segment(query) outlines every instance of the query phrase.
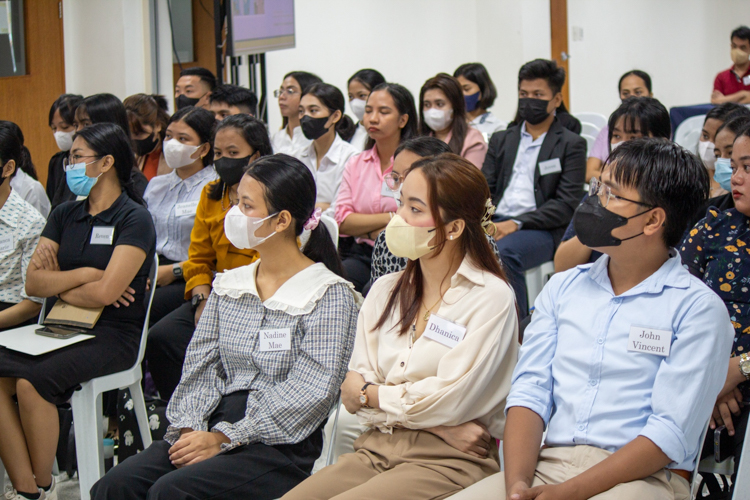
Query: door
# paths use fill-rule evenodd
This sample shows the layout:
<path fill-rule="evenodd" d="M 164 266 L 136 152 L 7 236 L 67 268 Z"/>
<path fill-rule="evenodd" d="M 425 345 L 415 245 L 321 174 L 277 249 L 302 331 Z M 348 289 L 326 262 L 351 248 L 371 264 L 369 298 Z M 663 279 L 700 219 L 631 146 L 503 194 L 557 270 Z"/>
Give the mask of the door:
<path fill-rule="evenodd" d="M 48 124 L 49 109 L 56 98 L 65 91 L 62 10 L 61 2 L 57 0 L 24 0 L 23 5 L 23 16 L 26 70 L 24 75 L 18 76 L 0 77 L 0 119 L 13 121 L 21 127 L 25 137 L 25 144 L 31 153 L 40 181 L 45 184 L 47 177 L 47 168 L 50 157 L 58 151 L 55 141 Z M 7 54 L 0 54 L 0 58 L 10 57 Z"/>
<path fill-rule="evenodd" d="M 566 80 L 562 90 L 563 100 L 568 110 L 571 109 L 569 97 L 569 82 L 570 80 L 568 58 L 569 58 L 568 45 L 567 0 L 550 0 L 551 43 L 551 51 L 552 59 L 556 61 L 558 65 L 564 68 L 566 72 Z"/>

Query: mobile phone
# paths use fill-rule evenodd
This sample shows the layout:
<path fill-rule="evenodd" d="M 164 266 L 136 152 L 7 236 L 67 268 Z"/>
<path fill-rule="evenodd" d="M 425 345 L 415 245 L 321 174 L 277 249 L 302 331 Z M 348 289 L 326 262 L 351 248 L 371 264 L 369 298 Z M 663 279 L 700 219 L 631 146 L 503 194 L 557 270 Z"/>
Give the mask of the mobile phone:
<path fill-rule="evenodd" d="M 84 330 L 67 328 L 55 326 L 46 326 L 36 330 L 35 334 L 39 335 L 62 340 L 69 339 L 86 332 Z"/>
<path fill-rule="evenodd" d="M 732 455 L 731 443 L 726 426 L 720 426 L 715 429 L 714 434 L 714 458 L 717 463 L 723 462 Z"/>

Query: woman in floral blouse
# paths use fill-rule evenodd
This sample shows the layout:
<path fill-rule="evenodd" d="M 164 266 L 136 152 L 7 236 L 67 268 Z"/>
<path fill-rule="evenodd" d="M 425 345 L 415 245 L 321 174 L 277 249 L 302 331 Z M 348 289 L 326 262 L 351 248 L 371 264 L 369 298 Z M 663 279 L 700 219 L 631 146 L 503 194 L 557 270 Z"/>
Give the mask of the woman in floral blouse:
<path fill-rule="evenodd" d="M 735 336 L 726 383 L 717 400 L 710 424 L 711 431 L 721 425 L 726 425 L 732 445 L 732 453 L 735 457 L 735 475 L 738 464 L 750 410 L 750 405 L 742 405 L 750 401 L 750 383 L 739 367 L 744 358 L 750 360 L 750 128 L 745 128 L 735 139 L 731 160 L 731 192 L 736 208 L 720 212 L 713 208 L 709 209 L 705 217 L 688 233 L 680 249 L 684 265 L 718 294 L 725 303 L 735 330 Z M 703 452 L 704 457 L 713 453 L 713 432 L 709 432 Z"/>

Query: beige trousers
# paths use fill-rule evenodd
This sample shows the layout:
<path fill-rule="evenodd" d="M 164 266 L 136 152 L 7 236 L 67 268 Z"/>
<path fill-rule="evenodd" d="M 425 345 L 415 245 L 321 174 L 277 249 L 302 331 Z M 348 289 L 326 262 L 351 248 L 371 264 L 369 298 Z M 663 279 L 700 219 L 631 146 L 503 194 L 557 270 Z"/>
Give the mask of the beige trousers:
<path fill-rule="evenodd" d="M 436 436 L 426 431 L 395 429 L 391 435 L 375 430 L 369 430 L 354 442 L 356 452 L 341 455 L 336 463 L 314 474 L 284 496 L 281 500 L 400 500 L 421 500 L 444 499 L 476 482 L 499 472 L 497 448 L 491 446 L 490 457 L 483 459 L 476 458 L 455 449 Z"/>
<path fill-rule="evenodd" d="M 545 448 L 541 450 L 532 486 L 547 484 L 559 484 L 582 473 L 610 456 L 612 452 L 589 446 Z M 690 493 L 690 486 L 685 479 L 664 469 L 645 479 L 620 484 L 609 490 L 593 497 L 596 500 L 630 500 L 634 499 L 663 500 L 688 500 Z M 464 500 L 505 499 L 505 483 L 504 474 L 500 472 L 475 484 L 450 498 L 452 500 Z"/>

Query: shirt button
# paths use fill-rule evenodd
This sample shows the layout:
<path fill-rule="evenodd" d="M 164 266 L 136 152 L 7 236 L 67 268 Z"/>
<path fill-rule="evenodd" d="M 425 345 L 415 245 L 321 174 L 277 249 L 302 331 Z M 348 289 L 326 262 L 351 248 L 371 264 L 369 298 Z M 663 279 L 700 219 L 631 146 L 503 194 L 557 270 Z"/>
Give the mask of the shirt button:
<path fill-rule="evenodd" d="M 405 363 L 403 362 L 401 362 L 400 365 L 402 367 L 404 367 Z"/>
<path fill-rule="evenodd" d="M 604 343 L 604 339 L 602 338 L 598 338 L 600 339 L 597 339 L 598 344 L 600 344 L 600 345 Z"/>
<path fill-rule="evenodd" d="M 585 427 L 583 424 L 579 424 L 578 427 L 577 427 L 579 431 L 583 431 Z"/>
<path fill-rule="evenodd" d="M 596 380 L 591 379 L 593 380 L 589 380 L 589 385 L 593 387 L 594 386 L 595 386 L 597 382 L 596 381 Z"/>

